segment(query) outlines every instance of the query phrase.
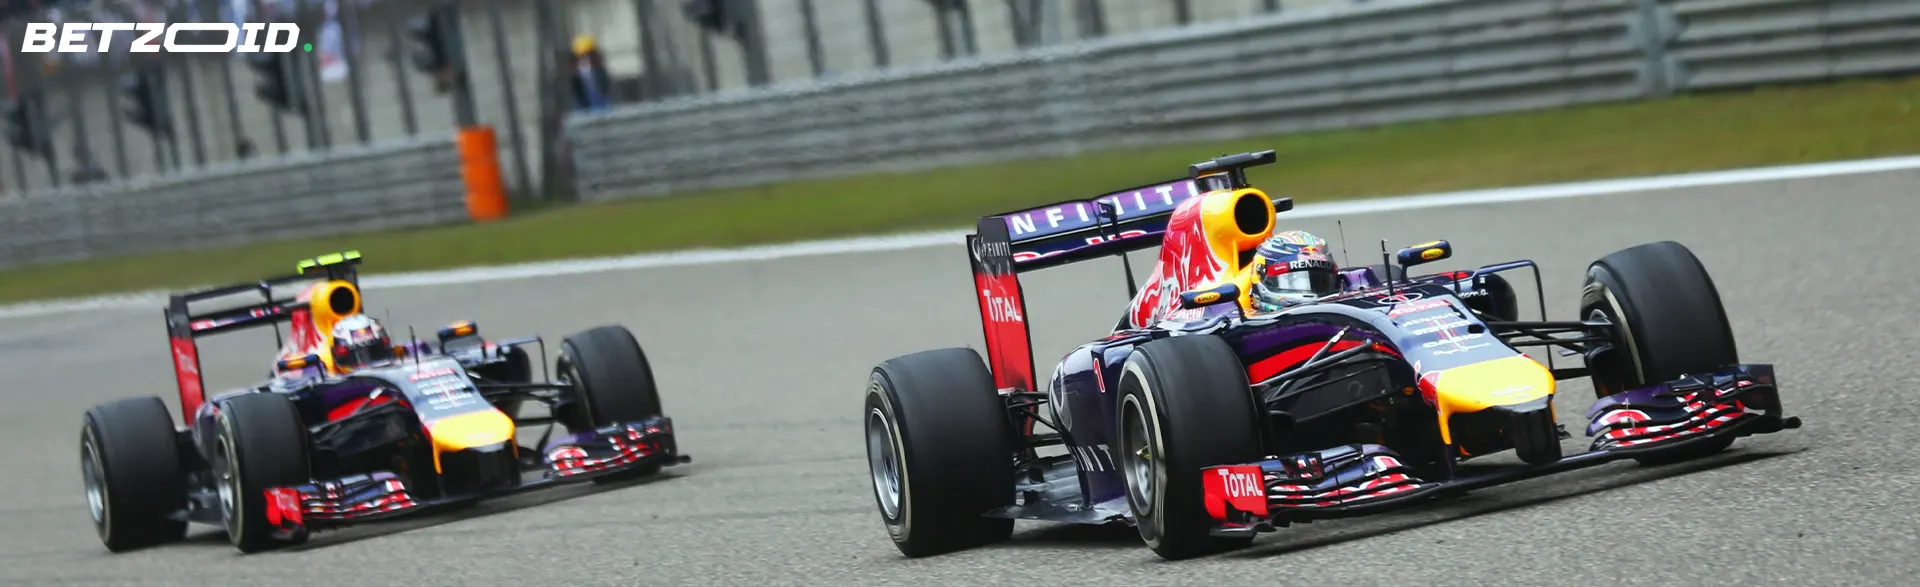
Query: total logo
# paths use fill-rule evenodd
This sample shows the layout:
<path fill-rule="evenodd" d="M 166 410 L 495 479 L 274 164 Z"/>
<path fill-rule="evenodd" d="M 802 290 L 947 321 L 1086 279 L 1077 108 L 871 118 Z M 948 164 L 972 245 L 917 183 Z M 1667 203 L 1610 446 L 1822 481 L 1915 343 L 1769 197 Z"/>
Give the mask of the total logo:
<path fill-rule="evenodd" d="M 1259 475 L 1241 472 L 1237 472 L 1230 468 L 1220 468 L 1214 470 L 1220 481 L 1223 492 L 1228 498 L 1264 497 L 1264 492 Z"/>
<path fill-rule="evenodd" d="M 176 347 L 174 351 L 175 360 L 177 369 L 183 374 L 188 375 L 199 376 L 199 371 L 197 365 L 196 357 L 191 354 Z"/>
<path fill-rule="evenodd" d="M 990 320 L 997 322 L 1024 322 L 1024 318 L 1020 312 L 1019 304 L 1010 299 L 992 295 L 991 291 L 987 289 L 981 289 L 980 291 L 987 308 Z"/>
<path fill-rule="evenodd" d="M 1390 317 L 1397 317 L 1442 308 L 1451 308 L 1451 304 L 1443 300 L 1426 300 L 1408 304 L 1398 305 L 1388 312 Z"/>

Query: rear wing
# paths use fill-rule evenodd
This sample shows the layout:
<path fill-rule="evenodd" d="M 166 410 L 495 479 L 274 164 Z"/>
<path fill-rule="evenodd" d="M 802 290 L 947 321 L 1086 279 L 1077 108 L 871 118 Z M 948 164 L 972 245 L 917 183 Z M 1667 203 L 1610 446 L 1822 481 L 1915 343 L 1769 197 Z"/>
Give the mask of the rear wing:
<path fill-rule="evenodd" d="M 1180 203 L 1202 194 L 1199 184 L 1188 178 L 1139 186 L 1090 199 L 1065 201 L 1030 209 L 1013 211 L 982 218 L 976 228 L 979 235 L 994 231 L 1004 234 L 1017 272 L 1028 272 L 1157 246 L 1166 232 L 1168 221 Z"/>
<path fill-rule="evenodd" d="M 300 261 L 294 274 L 273 277 L 254 282 L 172 294 L 163 313 L 166 323 L 181 404 L 183 422 L 191 425 L 193 415 L 205 401 L 204 381 L 201 373 L 197 339 L 206 336 L 266 326 L 274 326 L 278 336 L 278 325 L 288 321 L 301 304 L 296 295 L 277 296 L 275 287 L 324 279 L 346 281 L 358 288 L 357 267 L 362 259 L 357 251 L 323 256 Z M 255 292 L 262 298 L 259 302 L 194 313 L 189 304 Z"/>
<path fill-rule="evenodd" d="M 1017 274 L 1158 246 L 1164 237 L 1170 217 L 1179 204 L 1202 193 L 1192 179 L 1183 179 L 1135 187 L 1085 200 L 1073 200 L 981 218 L 967 240 L 989 358 L 996 385 L 1002 393 L 1035 390 L 1031 341 L 1025 321 L 1024 295 Z"/>
<path fill-rule="evenodd" d="M 966 237 L 989 362 L 997 388 L 1004 394 L 1037 390 L 1031 344 L 1019 274 L 1118 254 L 1126 265 L 1130 296 L 1135 288 L 1126 253 L 1161 245 L 1171 218 L 1180 204 L 1214 190 L 1246 188 L 1245 168 L 1275 163 L 1275 151 L 1269 150 L 1222 157 L 1189 166 L 1188 178 L 1143 185 L 1083 200 L 1074 200 L 983 217 L 977 222 L 975 232 Z M 1275 200 L 1277 210 L 1291 210 L 1291 199 Z"/>

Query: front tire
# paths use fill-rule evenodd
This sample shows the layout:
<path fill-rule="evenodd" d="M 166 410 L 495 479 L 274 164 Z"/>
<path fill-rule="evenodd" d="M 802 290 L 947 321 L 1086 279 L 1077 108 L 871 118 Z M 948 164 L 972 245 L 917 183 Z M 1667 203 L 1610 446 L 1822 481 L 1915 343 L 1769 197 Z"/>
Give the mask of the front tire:
<path fill-rule="evenodd" d="M 1256 412 L 1243 365 L 1226 341 L 1208 335 L 1186 335 L 1143 344 L 1128 358 L 1121 376 L 1117 432 L 1128 501 L 1143 541 L 1160 557 L 1174 561 L 1248 546 L 1253 538 L 1223 538 L 1210 535 L 1214 522 L 1204 508 L 1201 472 L 1204 467 L 1254 462 L 1262 456 Z"/>
<path fill-rule="evenodd" d="M 110 552 L 118 553 L 180 540 L 186 534 L 187 522 L 169 517 L 187 506 L 186 475 L 179 461 L 177 434 L 166 406 L 157 396 L 120 400 L 96 406 L 85 413 L 81 438 L 82 474 L 92 520 L 101 541 Z"/>
<path fill-rule="evenodd" d="M 311 482 L 307 445 L 307 430 L 293 401 L 280 394 L 262 392 L 242 394 L 223 401 L 219 411 L 216 438 L 219 452 L 214 465 L 218 479 L 224 524 L 232 544 L 243 553 L 255 553 L 278 547 L 285 543 L 274 536 L 274 530 L 267 521 L 265 491 L 270 488 L 301 485 Z M 305 542 L 305 533 L 292 537 L 291 543 Z"/>
<path fill-rule="evenodd" d="M 1730 323 L 1714 284 L 1704 266 L 1690 250 L 1676 242 L 1664 241 L 1636 246 L 1607 255 L 1591 265 L 1584 285 L 1580 309 L 1583 319 L 1602 318 L 1614 324 L 1613 348 L 1590 359 L 1591 379 L 1597 395 L 1603 397 L 1631 389 L 1668 382 L 1689 373 L 1705 373 L 1739 364 L 1737 347 Z M 1642 464 L 1661 464 L 1693 459 L 1716 453 L 1732 445 L 1732 437 L 1688 446 L 1675 452 L 1636 457 Z"/>
<path fill-rule="evenodd" d="M 1014 520 L 983 516 L 992 509 L 1014 503 L 1014 431 L 1003 399 L 998 394 L 991 374 L 977 352 L 963 347 L 915 353 L 886 361 L 873 369 L 865 397 L 864 414 L 870 469 L 877 504 L 889 535 L 900 552 L 909 557 L 930 556 L 1003 541 L 1011 536 Z"/>
<path fill-rule="evenodd" d="M 573 385 L 574 395 L 572 403 L 556 414 L 558 420 L 574 432 L 622 423 L 640 422 L 664 413 L 650 364 L 636 339 L 628 329 L 620 326 L 602 326 L 569 336 L 563 340 L 563 353 L 557 369 L 564 381 Z M 654 464 L 594 478 L 593 482 L 602 483 L 638 478 L 658 472 L 661 465 Z"/>

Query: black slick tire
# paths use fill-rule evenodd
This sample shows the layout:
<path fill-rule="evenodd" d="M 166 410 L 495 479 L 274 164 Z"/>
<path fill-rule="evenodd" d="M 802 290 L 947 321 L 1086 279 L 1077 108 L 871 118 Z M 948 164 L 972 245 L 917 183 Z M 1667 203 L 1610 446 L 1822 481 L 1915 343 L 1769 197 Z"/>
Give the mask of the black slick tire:
<path fill-rule="evenodd" d="M 1012 534 L 1014 520 L 984 516 L 990 509 L 1013 504 L 1015 438 L 1004 400 L 998 394 L 990 372 L 977 352 L 962 347 L 912 353 L 883 362 L 872 371 L 865 394 L 863 420 L 876 503 L 891 540 L 906 557 L 932 556 L 1007 540 Z"/>
<path fill-rule="evenodd" d="M 280 394 L 262 392 L 237 395 L 222 402 L 217 419 L 215 471 L 221 490 L 223 518 L 231 543 L 243 553 L 255 553 L 306 540 L 306 535 L 302 534 L 285 541 L 275 538 L 267 521 L 265 492 L 268 488 L 301 485 L 311 482 L 306 427 L 293 400 Z"/>
<path fill-rule="evenodd" d="M 1243 364 L 1225 340 L 1209 335 L 1187 335 L 1142 344 L 1128 359 L 1120 377 L 1116 433 L 1121 440 L 1114 450 L 1127 486 L 1128 501 L 1143 542 L 1163 559 L 1178 560 L 1247 547 L 1252 537 L 1228 538 L 1211 536 L 1213 521 L 1204 508 L 1202 473 L 1204 467 L 1255 462 L 1261 457 L 1259 425 Z M 1147 449 L 1144 459 L 1137 452 L 1136 443 Z"/>
<path fill-rule="evenodd" d="M 81 437 L 81 465 L 95 527 L 104 546 L 111 552 L 124 552 L 180 540 L 185 536 L 187 523 L 170 517 L 187 506 L 186 476 L 179 459 L 178 435 L 167 407 L 157 396 L 118 400 L 96 406 L 85 412 Z"/>
<path fill-rule="evenodd" d="M 573 403 L 556 414 L 558 420 L 572 431 L 583 431 L 619 423 L 639 422 L 664 413 L 650 364 L 639 343 L 629 330 L 621 326 L 601 326 L 568 336 L 562 341 L 563 353 L 557 371 L 574 389 Z M 597 484 L 646 476 L 659 471 L 659 465 L 651 465 L 593 478 Z"/>
<path fill-rule="evenodd" d="M 1687 373 L 1703 373 L 1739 364 L 1736 341 L 1715 285 L 1704 266 L 1690 250 L 1676 242 L 1666 241 L 1645 244 L 1614 252 L 1589 265 L 1580 305 L 1581 319 L 1602 318 L 1614 324 L 1613 349 L 1590 359 L 1591 379 L 1597 395 L 1602 397 L 1623 391 L 1673 380 Z M 1732 445 L 1732 437 L 1703 444 L 1692 444 L 1681 450 L 1636 457 L 1642 464 L 1660 464 L 1688 460 L 1716 453 Z"/>

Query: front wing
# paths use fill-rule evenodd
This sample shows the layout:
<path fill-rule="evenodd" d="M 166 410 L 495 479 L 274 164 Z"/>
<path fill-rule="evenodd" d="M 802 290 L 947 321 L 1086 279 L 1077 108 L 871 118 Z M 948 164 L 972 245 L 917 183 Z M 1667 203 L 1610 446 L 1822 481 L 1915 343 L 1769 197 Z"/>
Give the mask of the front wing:
<path fill-rule="evenodd" d="M 521 484 L 502 491 L 417 500 L 399 475 L 387 470 L 289 487 L 265 489 L 266 517 L 281 538 L 299 537 L 309 532 L 396 517 L 442 506 L 563 484 L 581 482 L 608 475 L 651 467 L 667 466 L 690 462 L 690 457 L 679 454 L 669 417 L 658 416 L 644 421 L 618 424 L 554 439 L 545 445 L 540 467 L 528 471 L 540 475 L 530 478 L 523 474 Z"/>
<path fill-rule="evenodd" d="M 1270 459 L 1254 463 L 1208 467 L 1202 471 L 1205 507 L 1214 519 L 1214 535 L 1243 535 L 1299 522 L 1374 514 L 1434 497 L 1601 464 L 1628 457 L 1683 450 L 1728 439 L 1800 427 L 1799 417 L 1784 417 L 1771 365 L 1746 365 L 1617 394 L 1598 400 L 1589 412 L 1588 435 L 1594 437 L 1592 450 L 1539 466 L 1517 465 L 1440 480 L 1422 479 L 1389 448 L 1370 444 L 1352 445 Z"/>

